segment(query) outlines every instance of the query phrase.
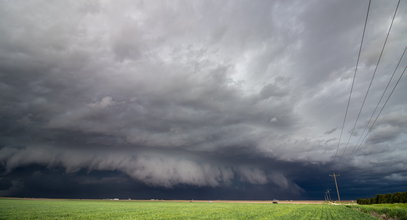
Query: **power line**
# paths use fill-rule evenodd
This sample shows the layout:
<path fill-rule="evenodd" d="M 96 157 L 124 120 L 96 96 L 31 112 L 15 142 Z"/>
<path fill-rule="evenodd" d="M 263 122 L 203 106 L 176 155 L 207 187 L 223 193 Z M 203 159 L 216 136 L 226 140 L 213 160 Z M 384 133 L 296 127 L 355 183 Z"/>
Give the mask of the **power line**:
<path fill-rule="evenodd" d="M 364 39 L 366 29 L 368 18 L 369 12 L 370 10 L 371 0 L 369 0 L 368 7 L 365 19 L 364 27 L 363 30 L 362 37 L 359 49 L 357 60 L 354 73 L 349 96 L 347 103 L 347 104 L 343 121 L 341 130 L 337 147 L 334 157 L 334 159 L 335 159 L 338 153 L 339 148 L 346 120 L 350 103 L 351 98 L 352 96 L 354 85 L 355 80 L 357 73 L 360 57 Z"/>
<path fill-rule="evenodd" d="M 404 74 L 407 68 L 407 64 L 404 68 L 403 72 L 401 74 L 396 83 L 392 89 L 391 93 L 390 93 L 381 109 L 380 110 L 378 114 L 372 124 L 369 128 L 369 130 L 365 136 L 364 137 L 362 142 L 358 146 L 355 151 L 356 154 L 359 151 L 360 147 L 364 142 L 366 138 L 367 137 L 369 132 L 374 126 L 377 120 L 381 114 L 384 108 L 388 102 L 390 98 L 394 92 L 394 91 Z"/>
<path fill-rule="evenodd" d="M 358 121 L 360 117 L 360 115 L 363 109 L 368 95 L 372 84 L 374 80 L 378 67 L 380 63 L 381 59 L 391 31 L 399 6 L 401 0 L 398 0 L 398 2 L 391 21 L 385 40 L 380 53 L 379 58 L 376 64 L 375 69 L 374 71 L 368 87 L 364 97 L 356 119 L 347 142 L 345 146 L 345 148 L 343 154 L 345 154 L 345 152 L 352 136 L 356 127 Z"/>
<path fill-rule="evenodd" d="M 367 125 L 363 131 L 358 141 L 356 146 L 360 145 L 358 144 L 360 143 L 369 127 L 369 126 L 372 121 L 373 117 L 375 114 L 389 87 L 396 73 L 398 68 L 402 61 L 407 49 L 407 47 L 406 46 L 394 70 L 383 92 L 377 104 L 368 121 Z M 352 152 L 355 153 L 356 149 L 355 147 L 355 150 Z"/>

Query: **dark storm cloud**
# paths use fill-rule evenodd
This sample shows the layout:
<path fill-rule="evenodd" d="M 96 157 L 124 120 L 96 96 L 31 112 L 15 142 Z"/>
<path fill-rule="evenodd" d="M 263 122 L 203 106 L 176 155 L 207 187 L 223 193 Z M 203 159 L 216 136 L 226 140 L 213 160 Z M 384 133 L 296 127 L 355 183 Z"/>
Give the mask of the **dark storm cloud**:
<path fill-rule="evenodd" d="M 395 111 L 391 113 L 383 116 L 382 119 L 377 121 L 377 125 L 375 127 L 371 132 L 371 134 L 369 137 L 368 141 L 372 143 L 380 143 L 393 140 L 394 139 L 407 132 L 406 128 L 407 126 L 407 116 L 406 112 L 396 111 Z"/>
<path fill-rule="evenodd" d="M 111 172 L 125 176 L 127 183 L 134 181 L 141 185 L 164 190 L 185 186 L 227 190 L 239 184 L 269 188 L 277 195 L 306 195 L 315 179 L 307 180 L 303 171 L 309 166 L 317 173 L 325 177 L 329 171 L 319 170 L 335 166 L 329 161 L 335 152 L 340 125 L 350 86 L 366 8 L 366 2 L 342 1 L 254 1 L 148 2 L 119 1 L 59 2 L 29 1 L 29 2 L 0 2 L 0 130 L 0 160 L 3 173 L 1 193 L 5 195 L 19 195 L 18 190 L 27 190 L 25 174 L 15 174 L 20 167 L 41 166 L 40 170 L 57 168 L 66 172 L 76 181 L 83 183 L 80 172 Z M 387 183 L 403 180 L 406 174 L 399 172 L 406 154 L 404 147 L 406 128 L 405 118 L 406 104 L 401 94 L 407 89 L 405 83 L 401 82 L 397 92 L 360 152 L 350 157 L 357 138 L 352 138 L 349 152 L 341 145 L 339 157 L 347 163 L 339 166 L 343 169 L 370 169 L 374 175 L 384 174 L 381 167 L 386 167 L 386 175 L 379 178 Z M 344 132 L 347 136 L 365 90 L 386 28 L 388 17 L 395 5 L 374 1 L 360 68 L 349 113 L 349 122 Z M 405 36 L 406 25 L 402 21 L 406 14 L 407 6 L 401 4 L 374 86 L 368 99 L 366 109 L 372 109 L 406 43 Z M 359 124 L 355 134 L 360 135 L 364 127 Z M 368 115 L 361 116 L 361 124 L 367 123 Z M 391 145 L 392 151 L 384 151 Z"/>

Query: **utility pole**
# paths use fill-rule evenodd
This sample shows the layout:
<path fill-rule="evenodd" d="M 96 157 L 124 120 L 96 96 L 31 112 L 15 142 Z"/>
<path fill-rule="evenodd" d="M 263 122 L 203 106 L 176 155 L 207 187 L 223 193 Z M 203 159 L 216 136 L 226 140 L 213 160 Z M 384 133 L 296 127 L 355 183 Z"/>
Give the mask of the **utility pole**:
<path fill-rule="evenodd" d="M 331 201 L 330 190 L 331 189 L 327 189 L 325 192 L 325 200 L 327 201 Z"/>
<path fill-rule="evenodd" d="M 332 201 L 330 193 L 331 190 L 329 189 L 327 190 L 328 200 L 331 201 Z"/>
<path fill-rule="evenodd" d="M 339 202 L 340 200 L 340 195 L 337 182 L 336 177 L 341 176 L 338 174 L 333 173 L 333 174 L 328 175 L 331 176 L 334 178 L 337 194 L 338 200 Z"/>

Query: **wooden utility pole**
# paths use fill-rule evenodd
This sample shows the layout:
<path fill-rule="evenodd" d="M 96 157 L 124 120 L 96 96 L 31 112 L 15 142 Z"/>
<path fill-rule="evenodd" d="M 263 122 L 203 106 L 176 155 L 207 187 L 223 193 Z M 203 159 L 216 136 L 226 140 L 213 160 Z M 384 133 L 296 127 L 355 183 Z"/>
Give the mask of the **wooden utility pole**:
<path fill-rule="evenodd" d="M 327 191 L 328 196 L 328 200 L 331 201 L 332 201 L 330 193 L 331 190 L 329 188 Z"/>
<path fill-rule="evenodd" d="M 330 190 L 331 189 L 327 189 L 325 193 L 326 199 L 327 201 L 331 201 Z"/>
<path fill-rule="evenodd" d="M 338 201 L 340 201 L 340 195 L 337 182 L 336 177 L 341 176 L 338 174 L 332 173 L 334 174 L 328 175 L 331 176 L 335 179 L 334 180 L 335 184 L 337 193 Z"/>

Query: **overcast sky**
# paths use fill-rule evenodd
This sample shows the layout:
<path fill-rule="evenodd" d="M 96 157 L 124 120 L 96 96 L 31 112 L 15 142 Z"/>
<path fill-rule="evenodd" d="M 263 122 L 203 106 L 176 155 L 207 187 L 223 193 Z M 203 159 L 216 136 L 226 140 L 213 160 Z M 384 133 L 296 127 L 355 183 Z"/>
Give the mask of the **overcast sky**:
<path fill-rule="evenodd" d="M 397 1 L 372 1 L 366 33 L 345 128 L 336 158 L 338 142 L 354 72 L 369 0 L 245 1 L 38 1 L 12 1 L 0 0 L 0 196 L 95 198 L 114 197 L 184 199 L 322 199 L 325 189 L 335 189 L 329 173 L 340 172 L 339 182 L 343 199 L 350 199 L 382 193 L 407 190 L 407 76 L 401 80 L 360 150 L 355 151 L 357 143 L 407 43 L 407 1 L 401 1 L 389 38 L 360 118 L 347 147 L 347 141 L 376 65 Z M 404 57 L 390 85 L 391 89 L 407 63 Z"/>

